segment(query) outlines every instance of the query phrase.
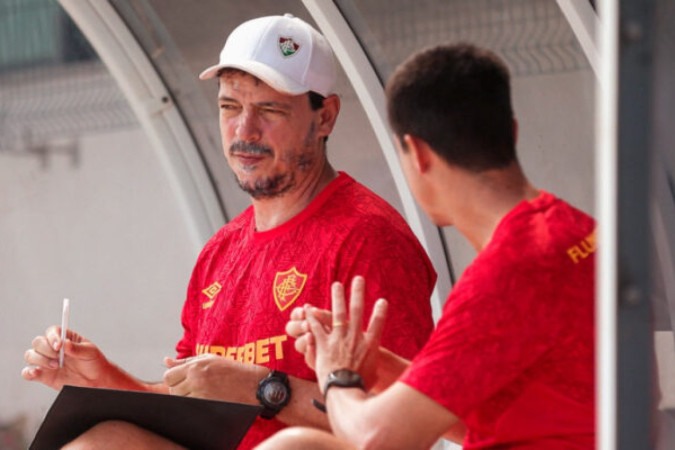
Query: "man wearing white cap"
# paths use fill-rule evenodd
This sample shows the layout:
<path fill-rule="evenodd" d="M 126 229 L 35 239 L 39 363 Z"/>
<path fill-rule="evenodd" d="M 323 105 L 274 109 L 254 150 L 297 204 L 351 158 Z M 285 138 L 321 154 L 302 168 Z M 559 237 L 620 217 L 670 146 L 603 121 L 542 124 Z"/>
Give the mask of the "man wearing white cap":
<path fill-rule="evenodd" d="M 42 382 L 59 390 L 63 383 L 142 390 L 262 405 L 264 410 L 238 448 L 250 448 L 287 425 L 304 425 L 327 428 L 326 416 L 311 405 L 320 395 L 313 371 L 305 365 L 302 354 L 292 350 L 292 341 L 284 331 L 293 307 L 309 303 L 329 308 L 331 283 L 363 275 L 368 279 L 368 298 L 383 295 L 395 306 L 383 335 L 383 344 L 398 354 L 411 358 L 421 347 L 433 328 L 428 300 L 437 277 L 426 254 L 401 216 L 388 204 L 347 175 L 332 168 L 326 157 L 326 140 L 331 133 L 340 108 L 339 98 L 333 91 L 336 79 L 334 56 L 325 38 L 304 21 L 288 15 L 259 18 L 243 23 L 231 33 L 221 53 L 219 63 L 202 72 L 200 79 L 217 78 L 220 130 L 225 157 L 242 189 L 249 193 L 253 205 L 217 232 L 204 247 L 193 271 L 182 315 L 184 335 L 177 345 L 177 359 L 166 358 L 167 369 L 162 383 L 150 384 L 138 380 L 109 362 L 95 345 L 72 332 L 63 344 L 56 326 L 36 340 L 26 356 L 25 378 Z M 71 448 L 94 442 L 96 448 L 172 448 L 174 444 L 129 424 L 110 422 L 98 425 L 71 444 Z M 65 367 L 61 371 L 52 364 L 61 345 L 65 345 Z M 368 313 L 374 308 L 372 303 L 365 306 Z"/>

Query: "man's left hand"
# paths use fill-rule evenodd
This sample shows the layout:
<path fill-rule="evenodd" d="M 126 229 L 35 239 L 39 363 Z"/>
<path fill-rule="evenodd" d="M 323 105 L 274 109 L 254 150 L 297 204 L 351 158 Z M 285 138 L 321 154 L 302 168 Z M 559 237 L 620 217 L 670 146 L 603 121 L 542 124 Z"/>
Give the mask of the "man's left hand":
<path fill-rule="evenodd" d="M 174 395 L 213 399 L 240 403 L 257 404 L 256 393 L 259 381 L 267 375 L 270 369 L 252 364 L 246 364 L 216 355 L 206 354 L 178 360 L 166 357 L 164 361 L 168 369 L 164 375 L 164 381 L 169 388 L 169 392 Z"/>

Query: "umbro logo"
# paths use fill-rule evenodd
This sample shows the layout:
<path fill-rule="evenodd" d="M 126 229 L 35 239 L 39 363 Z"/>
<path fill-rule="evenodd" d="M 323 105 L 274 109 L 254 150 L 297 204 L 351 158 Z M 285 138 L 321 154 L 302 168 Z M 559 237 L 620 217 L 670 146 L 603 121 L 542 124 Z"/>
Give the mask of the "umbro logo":
<path fill-rule="evenodd" d="M 207 309 L 213 306 L 215 296 L 222 290 L 222 285 L 216 281 L 206 288 L 202 290 L 202 293 L 206 295 L 210 299 L 207 301 L 202 303 L 202 309 Z"/>

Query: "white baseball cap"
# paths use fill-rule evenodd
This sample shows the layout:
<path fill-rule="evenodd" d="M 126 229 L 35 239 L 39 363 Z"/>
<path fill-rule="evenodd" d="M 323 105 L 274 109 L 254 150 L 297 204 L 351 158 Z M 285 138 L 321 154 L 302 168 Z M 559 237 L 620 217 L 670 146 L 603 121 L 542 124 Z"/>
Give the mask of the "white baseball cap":
<path fill-rule="evenodd" d="M 247 21 L 235 28 L 229 36 L 220 54 L 219 63 L 204 70 L 198 77 L 203 80 L 215 77 L 220 69 L 228 67 L 239 69 L 255 76 L 277 91 L 293 95 L 297 95 L 312 91 L 327 96 L 333 92 L 336 80 L 336 71 L 334 55 L 326 39 L 309 24 L 289 14 L 282 16 L 268 16 Z"/>

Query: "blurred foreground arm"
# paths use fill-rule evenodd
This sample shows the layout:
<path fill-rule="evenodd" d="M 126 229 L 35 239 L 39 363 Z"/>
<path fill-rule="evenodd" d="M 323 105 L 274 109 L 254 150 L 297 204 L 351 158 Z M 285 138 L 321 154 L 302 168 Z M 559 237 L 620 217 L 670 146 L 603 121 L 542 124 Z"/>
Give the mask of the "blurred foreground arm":
<path fill-rule="evenodd" d="M 306 310 L 307 332 L 305 336 L 305 360 L 315 368 L 322 392 L 326 395 L 326 404 L 333 434 L 359 448 L 395 448 L 424 449 L 428 448 L 459 422 L 457 417 L 445 408 L 418 391 L 401 382 L 396 382 L 376 396 L 370 396 L 359 388 L 331 387 L 326 394 L 323 385 L 332 371 L 346 369 L 359 373 L 364 379 L 366 386 L 384 386 L 404 370 L 408 363 L 392 354 L 381 350 L 379 340 L 386 315 L 386 302 L 380 299 L 377 303 L 366 331 L 362 331 L 364 280 L 357 276 L 352 283 L 349 315 L 346 310 L 344 288 L 339 282 L 333 285 L 332 327 L 327 326 L 326 316 L 322 311 L 315 315 L 311 309 Z"/>

